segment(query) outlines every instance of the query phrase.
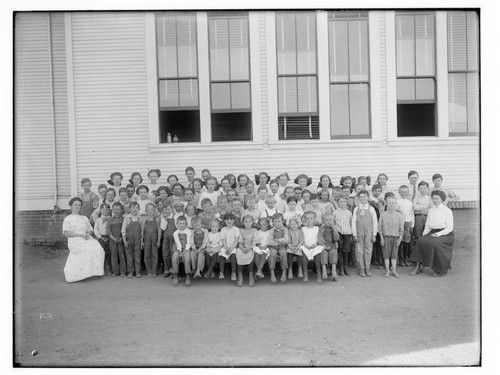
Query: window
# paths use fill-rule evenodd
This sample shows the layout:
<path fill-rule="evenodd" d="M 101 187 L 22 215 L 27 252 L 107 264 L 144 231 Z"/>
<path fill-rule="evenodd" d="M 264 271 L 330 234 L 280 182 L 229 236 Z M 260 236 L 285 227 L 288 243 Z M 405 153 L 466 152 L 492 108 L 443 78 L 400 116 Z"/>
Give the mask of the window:
<path fill-rule="evenodd" d="M 317 93 L 316 32 L 315 14 L 311 12 L 285 12 L 276 14 L 277 69 L 278 75 L 278 140 L 297 139 L 319 139 L 319 125 Z"/>
<path fill-rule="evenodd" d="M 248 141 L 252 140 L 250 86 L 248 14 L 232 13 L 211 13 L 209 17 L 209 43 L 210 65 L 211 111 L 212 141 Z"/>
<path fill-rule="evenodd" d="M 330 85 L 331 137 L 335 138 L 358 137 L 370 137 L 370 104 L 369 100 L 370 92 L 369 82 L 368 43 L 368 12 L 331 12 L 329 16 L 329 49 L 330 71 Z"/>
<path fill-rule="evenodd" d="M 175 138 L 182 142 L 200 142 L 200 119 L 198 89 L 197 46 L 196 31 L 196 16 L 192 14 L 156 14 L 156 31 L 158 66 L 159 116 L 160 128 L 160 143 L 165 143 Z"/>
<path fill-rule="evenodd" d="M 448 13 L 448 75 L 449 127 L 450 135 L 471 134 L 477 134 L 479 129 L 479 97 L 478 26 L 478 16 L 476 12 L 470 11 L 456 11 Z"/>
<path fill-rule="evenodd" d="M 435 123 L 436 109 L 435 49 L 435 30 L 433 14 L 417 14 L 405 12 L 396 15 L 396 56 L 397 78 L 397 129 L 399 137 L 412 136 L 436 136 L 436 131 Z"/>

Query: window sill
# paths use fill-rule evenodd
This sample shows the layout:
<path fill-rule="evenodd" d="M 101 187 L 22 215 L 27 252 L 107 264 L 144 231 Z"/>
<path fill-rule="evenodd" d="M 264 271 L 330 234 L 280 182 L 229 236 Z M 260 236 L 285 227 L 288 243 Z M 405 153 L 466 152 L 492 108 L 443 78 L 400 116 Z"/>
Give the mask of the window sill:
<path fill-rule="evenodd" d="M 262 142 L 242 141 L 236 141 L 232 142 L 213 142 L 209 143 L 191 142 L 167 143 L 152 145 L 149 146 L 149 152 L 165 152 L 176 151 L 181 152 L 202 151 L 225 150 L 257 150 L 261 149 L 265 146 Z"/>
<path fill-rule="evenodd" d="M 414 145 L 417 143 L 422 143 L 422 142 L 434 144 L 443 144 L 466 145 L 477 144 L 479 147 L 479 136 L 448 137 L 442 137 L 442 138 L 435 136 L 424 136 L 420 137 L 404 137 L 388 139 L 387 142 L 389 146 L 394 145 L 400 146 L 403 145 Z"/>
<path fill-rule="evenodd" d="M 355 139 L 334 139 L 323 141 L 325 140 L 286 140 L 269 142 L 270 148 L 283 149 L 292 148 L 306 148 L 317 147 L 321 148 L 326 147 L 332 147 L 333 144 L 336 147 L 355 147 L 378 146 L 382 146 L 382 141 L 378 139 L 360 138 Z"/>

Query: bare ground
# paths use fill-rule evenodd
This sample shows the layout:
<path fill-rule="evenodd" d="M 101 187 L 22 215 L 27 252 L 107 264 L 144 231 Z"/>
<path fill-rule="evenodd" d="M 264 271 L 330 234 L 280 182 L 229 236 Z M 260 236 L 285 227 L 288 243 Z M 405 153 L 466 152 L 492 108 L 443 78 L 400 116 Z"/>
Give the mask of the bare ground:
<path fill-rule="evenodd" d="M 71 284 L 64 282 L 63 268 L 68 251 L 49 252 L 39 249 L 17 247 L 15 269 L 15 363 L 21 366 L 306 366 L 361 366 L 478 365 L 480 360 L 480 293 L 479 250 L 455 249 L 451 270 L 446 277 L 432 278 L 428 268 L 423 275 L 409 277 L 410 268 L 400 268 L 401 279 L 383 278 L 383 270 L 373 270 L 373 278 L 360 278 L 351 268 L 351 276 L 340 277 L 338 282 L 317 283 L 313 276 L 307 284 L 298 278 L 274 285 L 266 278 L 250 289 L 246 278 L 244 287 L 239 288 L 230 279 L 196 279 L 190 287 L 180 284 L 175 287 L 170 279 L 144 277 L 140 279 L 102 277 Z"/>

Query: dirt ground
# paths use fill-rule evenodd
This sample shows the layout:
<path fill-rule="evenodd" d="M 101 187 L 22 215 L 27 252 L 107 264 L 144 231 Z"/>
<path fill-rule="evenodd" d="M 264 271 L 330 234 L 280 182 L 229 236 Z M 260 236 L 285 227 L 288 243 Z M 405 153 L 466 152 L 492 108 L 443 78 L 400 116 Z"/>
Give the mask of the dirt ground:
<path fill-rule="evenodd" d="M 15 262 L 15 362 L 22 366 L 290 366 L 366 366 L 477 365 L 480 357 L 480 295 L 479 250 L 454 249 L 452 268 L 446 277 L 434 278 L 428 268 L 423 275 L 409 277 L 410 268 L 400 268 L 401 279 L 383 278 L 383 270 L 374 269 L 372 278 L 361 278 L 351 269 L 351 277 L 343 276 L 336 284 L 328 280 L 318 284 L 313 276 L 307 284 L 296 278 L 283 284 L 271 284 L 268 277 L 251 289 L 246 278 L 244 287 L 239 288 L 230 279 L 196 279 L 189 288 L 182 284 L 174 286 L 171 279 L 144 277 L 140 279 L 101 277 L 70 284 L 64 281 L 63 269 L 68 251 L 49 252 L 38 249 L 17 247 L 16 254 L 23 254 Z"/>

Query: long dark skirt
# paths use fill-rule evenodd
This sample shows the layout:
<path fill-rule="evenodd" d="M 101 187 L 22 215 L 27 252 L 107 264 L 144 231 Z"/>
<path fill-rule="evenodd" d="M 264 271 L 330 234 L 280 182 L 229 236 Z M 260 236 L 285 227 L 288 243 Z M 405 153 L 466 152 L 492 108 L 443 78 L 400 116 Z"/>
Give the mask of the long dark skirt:
<path fill-rule="evenodd" d="M 417 240 L 412 252 L 410 259 L 413 262 L 417 262 L 430 267 L 434 271 L 442 275 L 446 274 L 449 269 L 452 258 L 452 252 L 454 240 L 454 236 L 453 232 L 447 235 L 436 237 L 431 236 L 431 232 Z"/>

